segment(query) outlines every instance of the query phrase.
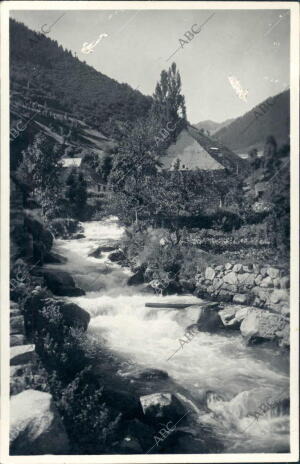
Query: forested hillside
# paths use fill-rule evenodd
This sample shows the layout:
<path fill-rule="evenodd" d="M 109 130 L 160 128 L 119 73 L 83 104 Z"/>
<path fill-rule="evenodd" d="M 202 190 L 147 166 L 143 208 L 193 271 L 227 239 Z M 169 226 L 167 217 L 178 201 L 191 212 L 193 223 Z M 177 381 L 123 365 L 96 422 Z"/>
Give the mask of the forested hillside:
<path fill-rule="evenodd" d="M 11 80 L 12 89 L 29 98 L 41 104 L 46 104 L 50 108 L 72 113 L 75 117 L 79 118 L 89 125 L 101 131 L 106 135 L 118 137 L 118 127 L 126 121 L 134 121 L 147 113 L 151 103 L 151 97 L 146 97 L 138 91 L 134 90 L 127 84 L 121 84 L 97 71 L 93 68 L 72 55 L 72 52 L 65 49 L 55 41 L 48 38 L 43 34 L 34 32 L 21 23 L 10 20 L 10 46 Z"/>
<path fill-rule="evenodd" d="M 290 119 L 289 121 L 290 107 L 290 90 L 285 91 L 268 99 L 255 107 L 243 116 L 236 119 L 229 125 L 217 131 L 214 135 L 219 140 L 231 149 L 240 152 L 246 153 L 252 148 L 262 149 L 264 145 L 266 137 L 271 134 L 276 138 L 277 143 L 284 144 L 289 143 Z"/>

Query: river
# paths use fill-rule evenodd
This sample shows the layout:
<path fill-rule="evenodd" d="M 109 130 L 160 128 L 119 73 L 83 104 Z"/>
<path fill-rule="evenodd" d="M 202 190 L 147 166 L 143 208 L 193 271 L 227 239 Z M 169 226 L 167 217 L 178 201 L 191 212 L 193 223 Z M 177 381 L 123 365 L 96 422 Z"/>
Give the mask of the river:
<path fill-rule="evenodd" d="M 112 352 L 120 354 L 129 364 L 164 370 L 179 385 L 189 394 L 188 400 L 196 412 L 205 394 L 208 408 L 206 413 L 201 415 L 201 421 L 211 424 L 224 442 L 225 452 L 289 452 L 289 417 L 286 408 L 277 400 L 279 396 L 287 398 L 289 385 L 288 357 L 277 348 L 262 346 L 246 347 L 239 333 L 215 334 L 200 332 L 188 343 L 181 347 L 179 340 L 183 337 L 188 321 L 183 310 L 170 310 L 145 308 L 145 302 L 161 302 L 163 298 L 168 301 L 182 302 L 186 301 L 199 303 L 199 299 L 191 295 L 160 297 L 145 292 L 143 286 L 127 287 L 127 280 L 131 274 L 129 270 L 110 262 L 107 258 L 108 253 L 103 253 L 99 259 L 88 256 L 97 246 L 118 241 L 124 232 L 115 218 L 110 218 L 100 221 L 83 223 L 85 238 L 74 240 L 55 240 L 54 250 L 67 258 L 69 262 L 59 267 L 71 273 L 78 286 L 87 291 L 85 296 L 67 299 L 76 303 L 89 312 L 91 316 L 89 331 L 93 336 L 105 341 L 106 345 Z M 256 418 L 247 416 L 249 412 L 257 409 L 266 397 L 279 405 Z"/>

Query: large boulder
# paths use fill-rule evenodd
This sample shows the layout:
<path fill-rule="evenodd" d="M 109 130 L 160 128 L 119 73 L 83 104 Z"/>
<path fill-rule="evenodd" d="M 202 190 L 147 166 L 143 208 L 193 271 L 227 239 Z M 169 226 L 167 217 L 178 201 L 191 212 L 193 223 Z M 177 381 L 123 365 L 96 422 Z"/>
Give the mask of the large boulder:
<path fill-rule="evenodd" d="M 63 425 L 55 406 L 51 394 L 34 390 L 27 390 L 11 397 L 10 406 L 10 454 L 15 455 L 43 455 L 47 454 L 56 455 L 65 455 L 69 454 L 69 442 Z"/>
<path fill-rule="evenodd" d="M 214 332 L 218 330 L 223 328 L 223 325 L 220 317 L 218 313 L 219 306 L 216 303 L 214 307 L 209 305 L 200 307 L 199 317 L 197 323 L 199 330 L 205 332 Z"/>
<path fill-rule="evenodd" d="M 85 291 L 75 286 L 75 283 L 72 277 L 68 272 L 58 270 L 43 270 L 42 272 L 45 282 L 47 286 L 55 295 L 60 296 L 80 296 L 85 295 Z"/>
<path fill-rule="evenodd" d="M 286 338 L 287 327 L 289 326 L 287 319 L 278 314 L 272 313 L 268 311 L 264 310 L 256 310 L 258 311 L 253 311 L 248 314 L 247 315 L 242 322 L 240 327 L 241 333 L 243 337 L 248 343 L 252 344 L 261 342 L 266 341 L 273 341 L 280 342 L 280 339 L 284 337 Z"/>
<path fill-rule="evenodd" d="M 183 418 L 186 412 L 185 408 L 176 396 L 170 393 L 156 393 L 148 395 L 140 396 L 140 401 L 145 419 L 150 423 L 159 423 L 164 420 L 173 421 L 175 422 Z"/>

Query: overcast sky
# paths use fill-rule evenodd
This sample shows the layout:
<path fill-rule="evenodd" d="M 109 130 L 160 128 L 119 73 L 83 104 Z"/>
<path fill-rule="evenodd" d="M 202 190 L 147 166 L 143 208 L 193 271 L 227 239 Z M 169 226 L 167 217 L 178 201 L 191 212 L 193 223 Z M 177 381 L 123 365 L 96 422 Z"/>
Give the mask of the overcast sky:
<path fill-rule="evenodd" d="M 79 59 L 119 82 L 125 82 L 147 95 L 152 95 L 162 69 L 167 69 L 174 60 L 180 72 L 182 80 L 182 89 L 186 99 L 187 115 L 190 122 L 195 123 L 209 119 L 220 122 L 243 114 L 268 97 L 278 93 L 289 85 L 289 37 L 290 19 L 285 10 L 217 10 L 211 18 L 212 10 L 147 10 L 47 11 L 14 11 L 10 15 L 38 32 L 44 24 L 44 31 L 64 13 L 66 14 L 52 27 L 48 37 L 56 40 L 66 48 L 76 52 Z M 81 50 L 84 42 L 94 42 L 101 33 L 109 35 L 101 39 L 91 54 L 84 54 Z M 208 21 L 189 43 L 184 34 L 193 27 L 195 32 L 209 17 Z M 240 84 L 230 84 L 227 76 L 234 76 Z M 177 50 L 172 59 L 167 59 Z M 242 96 L 247 89 L 248 95 Z M 186 40 L 180 44 L 179 39 Z"/>

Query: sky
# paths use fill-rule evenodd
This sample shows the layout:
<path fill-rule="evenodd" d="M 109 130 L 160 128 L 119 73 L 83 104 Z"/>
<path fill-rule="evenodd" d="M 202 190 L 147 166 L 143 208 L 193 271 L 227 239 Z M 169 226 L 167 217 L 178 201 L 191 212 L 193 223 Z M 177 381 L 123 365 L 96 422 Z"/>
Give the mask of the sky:
<path fill-rule="evenodd" d="M 152 95 L 162 70 L 167 69 L 173 61 L 177 64 L 182 80 L 182 92 L 185 96 L 188 120 L 194 124 L 206 120 L 220 122 L 242 115 L 267 98 L 280 92 L 289 86 L 290 51 L 290 22 L 289 13 L 285 10 L 210 10 L 108 10 L 12 11 L 11 16 L 36 31 L 49 31 L 47 35 L 97 70 L 121 83 L 126 83 L 147 95 Z M 95 42 L 100 35 L 100 39 L 91 54 L 82 53 L 83 43 Z"/>

